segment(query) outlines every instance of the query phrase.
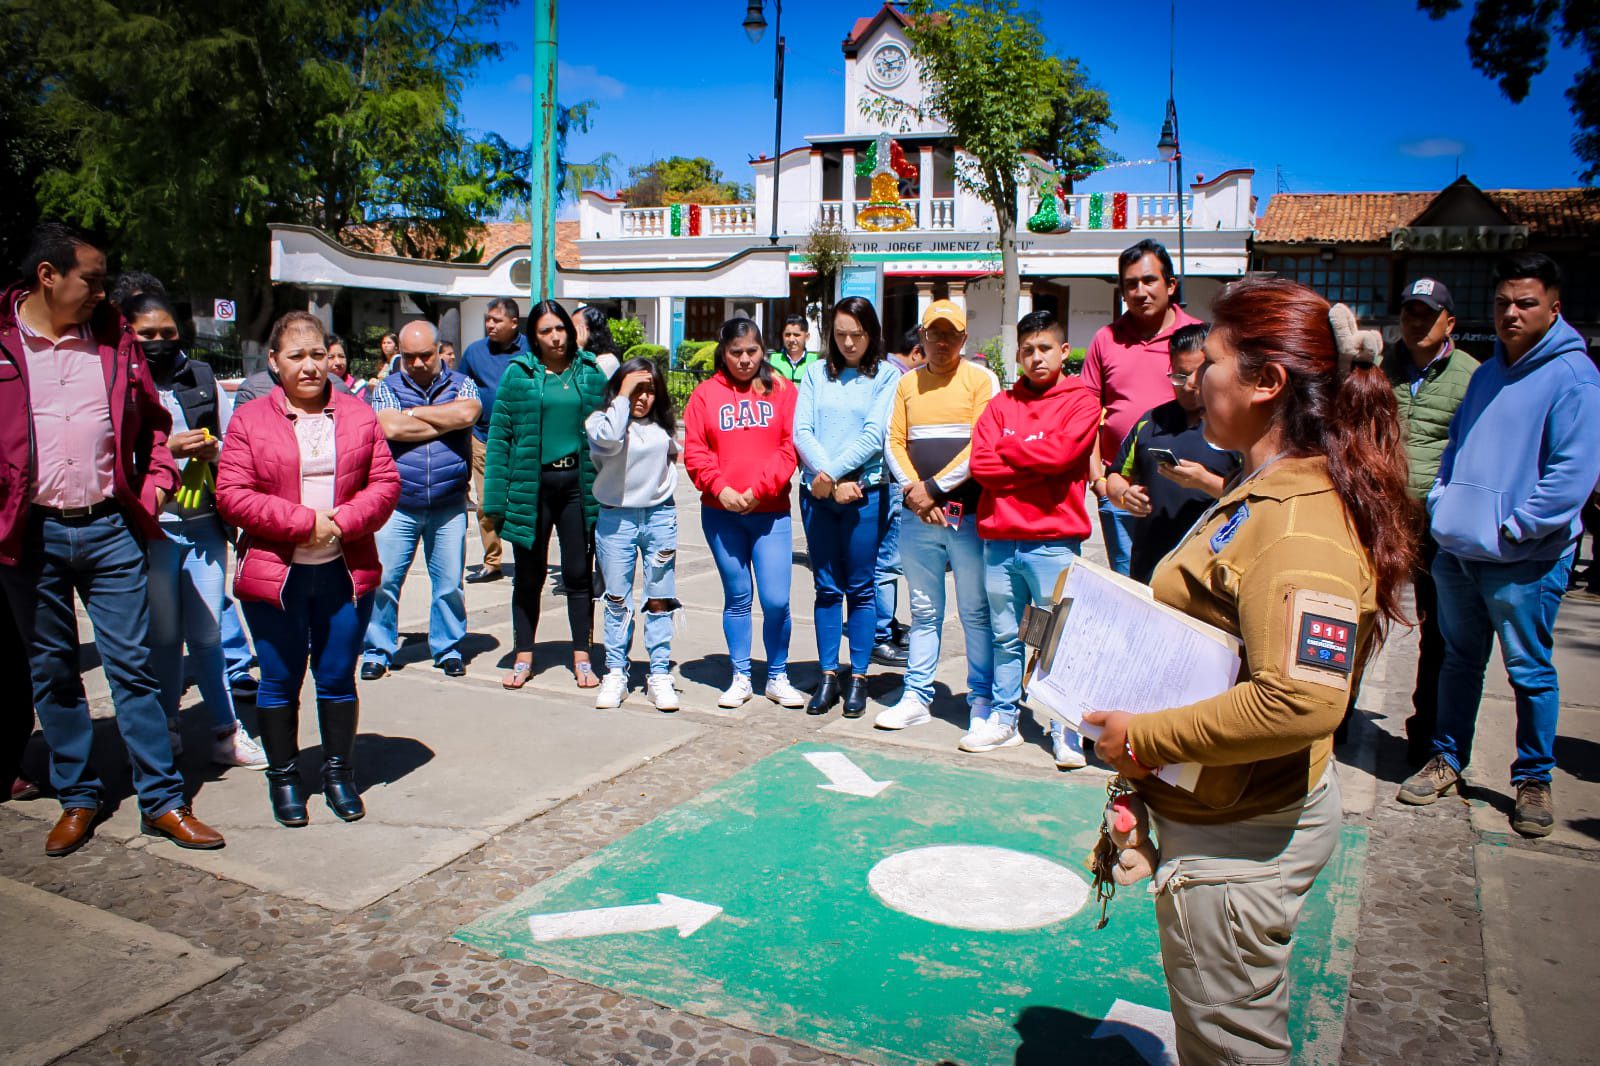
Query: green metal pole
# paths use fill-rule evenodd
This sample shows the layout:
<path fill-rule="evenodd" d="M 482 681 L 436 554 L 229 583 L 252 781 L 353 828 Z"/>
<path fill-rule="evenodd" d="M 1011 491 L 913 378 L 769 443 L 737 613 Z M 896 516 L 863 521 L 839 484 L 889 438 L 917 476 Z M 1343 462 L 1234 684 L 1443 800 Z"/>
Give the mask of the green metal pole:
<path fill-rule="evenodd" d="M 533 89 L 533 153 L 531 163 L 531 262 L 530 281 L 531 295 L 536 300 L 554 299 L 556 283 L 556 212 L 558 205 L 557 158 L 557 0 L 534 0 Z"/>

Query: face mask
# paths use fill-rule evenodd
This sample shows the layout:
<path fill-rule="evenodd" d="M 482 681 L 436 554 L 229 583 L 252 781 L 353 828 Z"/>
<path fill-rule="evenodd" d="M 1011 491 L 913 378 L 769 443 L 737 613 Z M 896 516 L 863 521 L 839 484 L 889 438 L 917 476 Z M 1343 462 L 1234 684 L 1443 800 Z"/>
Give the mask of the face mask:
<path fill-rule="evenodd" d="M 182 352 L 181 344 L 178 340 L 156 339 L 154 340 L 140 340 L 140 345 L 149 364 L 158 372 L 172 370 Z"/>

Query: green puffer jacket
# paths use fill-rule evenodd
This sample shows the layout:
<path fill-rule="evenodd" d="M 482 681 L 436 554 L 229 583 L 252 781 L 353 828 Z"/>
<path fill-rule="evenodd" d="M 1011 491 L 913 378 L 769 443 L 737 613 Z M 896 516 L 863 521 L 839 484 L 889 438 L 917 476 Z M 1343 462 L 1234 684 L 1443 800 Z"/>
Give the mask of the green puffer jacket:
<path fill-rule="evenodd" d="M 1425 372 L 1414 396 L 1406 367 L 1412 360 L 1408 350 L 1401 341 L 1385 356 L 1384 369 L 1393 385 L 1400 416 L 1406 436 L 1406 449 L 1409 468 L 1408 489 L 1411 497 L 1424 500 L 1435 479 L 1447 441 L 1450 423 L 1466 392 L 1471 376 L 1479 364 L 1471 355 L 1455 348 L 1445 360 L 1436 360 Z"/>
<path fill-rule="evenodd" d="M 482 507 L 484 514 L 502 519 L 501 537 L 531 550 L 536 537 L 541 467 L 540 444 L 546 369 L 532 352 L 522 353 L 510 362 L 499 385 L 487 439 Z M 585 413 L 598 409 L 603 402 L 607 379 L 591 353 L 579 352 L 575 382 Z M 593 494 L 595 471 L 588 447 L 579 448 L 579 474 L 587 529 L 592 533 L 599 506 Z M 580 425 L 579 440 L 585 437 Z"/>

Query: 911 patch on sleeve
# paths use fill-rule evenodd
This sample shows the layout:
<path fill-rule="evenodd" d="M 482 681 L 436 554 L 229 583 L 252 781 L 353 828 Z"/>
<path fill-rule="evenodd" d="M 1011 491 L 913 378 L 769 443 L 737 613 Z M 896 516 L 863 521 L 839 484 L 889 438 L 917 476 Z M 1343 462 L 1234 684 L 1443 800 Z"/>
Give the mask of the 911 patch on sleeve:
<path fill-rule="evenodd" d="M 1293 679 L 1347 690 L 1354 670 L 1357 651 L 1358 607 L 1353 600 L 1307 589 L 1297 589 L 1289 598 L 1290 617 L 1286 635 L 1293 643 L 1286 651 L 1285 673 Z"/>

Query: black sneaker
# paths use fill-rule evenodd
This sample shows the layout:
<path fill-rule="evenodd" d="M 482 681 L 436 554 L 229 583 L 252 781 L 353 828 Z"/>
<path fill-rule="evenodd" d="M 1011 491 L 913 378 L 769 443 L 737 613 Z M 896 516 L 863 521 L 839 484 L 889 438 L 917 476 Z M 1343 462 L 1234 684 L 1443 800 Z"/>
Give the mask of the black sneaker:
<path fill-rule="evenodd" d="M 880 665 L 898 667 L 905 667 L 908 662 L 908 653 L 891 642 L 884 642 L 874 646 L 871 653 L 871 661 Z"/>
<path fill-rule="evenodd" d="M 1554 820 L 1552 790 L 1549 782 L 1526 780 L 1517 785 L 1517 797 L 1511 821 L 1513 829 L 1524 836 L 1533 837 L 1545 837 L 1552 832 Z"/>
<path fill-rule="evenodd" d="M 381 678 L 388 672 L 386 665 L 380 662 L 368 660 L 363 662 L 360 671 L 360 679 L 364 681 L 374 681 Z"/>
<path fill-rule="evenodd" d="M 460 677 L 465 675 L 466 671 L 463 660 L 457 656 L 452 656 L 446 658 L 437 664 L 439 669 L 448 677 Z"/>

